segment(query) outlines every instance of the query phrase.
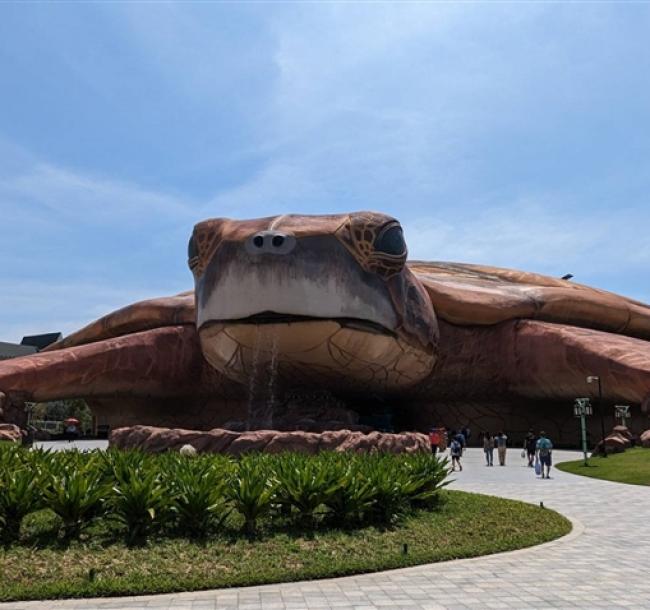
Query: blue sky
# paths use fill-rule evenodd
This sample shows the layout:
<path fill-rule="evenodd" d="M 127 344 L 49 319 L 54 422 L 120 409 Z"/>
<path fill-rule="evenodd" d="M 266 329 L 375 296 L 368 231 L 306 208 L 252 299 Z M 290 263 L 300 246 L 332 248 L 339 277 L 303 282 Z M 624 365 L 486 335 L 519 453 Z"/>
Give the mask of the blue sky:
<path fill-rule="evenodd" d="M 0 340 L 19 340 L 23 334 L 59 330 L 67 333 L 112 309 L 139 299 L 187 290 L 193 283 L 185 262 L 187 241 L 194 222 L 214 216 L 249 217 L 291 212 L 322 213 L 374 208 L 402 219 L 412 258 L 493 264 L 559 275 L 570 272 L 580 281 L 650 302 L 650 78 L 650 5 L 638 3 L 185 3 L 0 3 Z"/>

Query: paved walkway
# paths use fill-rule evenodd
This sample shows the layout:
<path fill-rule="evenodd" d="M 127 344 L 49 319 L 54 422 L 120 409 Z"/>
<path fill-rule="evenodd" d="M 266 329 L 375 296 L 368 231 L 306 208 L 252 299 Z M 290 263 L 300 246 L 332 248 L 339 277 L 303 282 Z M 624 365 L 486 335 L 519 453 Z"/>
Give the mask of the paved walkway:
<path fill-rule="evenodd" d="M 647 568 L 650 534 L 648 511 L 650 488 L 631 486 L 595 480 L 554 471 L 552 480 L 537 479 L 531 470 L 524 466 L 517 450 L 509 450 L 509 466 L 488 468 L 482 466 L 482 451 L 470 450 L 465 460 L 465 471 L 458 474 L 454 488 L 508 497 L 545 505 L 559 511 L 574 521 L 574 531 L 566 537 L 539 547 L 480 558 L 447 562 L 372 574 L 328 580 L 144 597 L 0 604 L 2 610 L 34 609 L 135 610 L 276 610 L 329 609 L 352 610 L 399 609 L 409 610 L 511 608 L 650 608 L 650 579 Z M 567 452 L 555 452 L 556 461 L 579 457 Z"/>
<path fill-rule="evenodd" d="M 108 446 L 108 440 L 76 440 L 71 442 L 65 441 L 37 441 L 33 444 L 35 448 L 40 448 L 52 451 L 65 451 L 69 450 L 90 451 L 97 449 L 105 450 Z"/>

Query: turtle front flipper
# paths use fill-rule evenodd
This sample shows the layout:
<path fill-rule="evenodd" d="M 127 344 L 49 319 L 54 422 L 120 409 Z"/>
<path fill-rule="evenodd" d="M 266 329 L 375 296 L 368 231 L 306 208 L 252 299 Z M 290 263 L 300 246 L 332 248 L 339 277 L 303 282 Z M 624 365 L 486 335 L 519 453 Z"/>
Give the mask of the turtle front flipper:
<path fill-rule="evenodd" d="M 44 401 L 78 397 L 83 398 L 124 396 L 150 398 L 165 398 L 198 395 L 208 382 L 214 384 L 214 373 L 209 370 L 201 353 L 197 334 L 193 325 L 176 325 L 132 334 L 60 350 L 45 352 L 0 362 L 0 390 L 3 395 L 3 419 L 21 424 L 21 405 L 26 401 Z M 218 394 L 218 387 L 209 390 Z"/>
<path fill-rule="evenodd" d="M 598 388 L 587 383 L 587 376 L 599 376 L 604 398 L 607 402 L 618 401 L 633 405 L 642 405 L 650 395 L 650 342 L 612 333 L 566 325 L 528 320 L 514 320 L 491 326 L 463 327 L 441 323 L 441 341 L 444 347 L 442 356 L 430 379 L 427 391 L 432 397 L 446 401 L 456 399 L 478 403 L 503 402 L 523 407 L 527 402 L 571 404 L 575 397 L 598 396 Z"/>
<path fill-rule="evenodd" d="M 618 334 L 566 325 L 529 320 L 513 320 L 490 326 L 461 326 L 440 322 L 441 356 L 428 382 L 422 386 L 422 395 L 416 415 L 421 426 L 430 425 L 432 421 L 443 423 L 452 428 L 470 424 L 474 430 L 504 430 L 514 438 L 522 438 L 529 429 L 551 431 L 554 441 L 578 444 L 580 429 L 574 420 L 572 407 L 575 397 L 591 397 L 595 405 L 599 396 L 597 383 L 587 383 L 587 377 L 596 376 L 600 378 L 606 427 L 613 422 L 613 404 L 631 405 L 632 425 L 637 431 L 647 428 L 650 392 L 650 342 Z M 587 421 L 593 435 L 600 435 L 600 422 L 598 416 Z"/>
<path fill-rule="evenodd" d="M 99 319 L 59 341 L 47 347 L 44 351 L 51 351 L 71 347 L 156 328 L 195 323 L 195 310 L 194 291 L 189 291 L 174 296 L 145 300 L 126 306 Z"/>
<path fill-rule="evenodd" d="M 530 321 L 519 321 L 514 324 L 514 360 L 509 379 L 510 388 L 519 394 L 536 398 L 564 399 L 568 401 L 581 396 L 598 396 L 598 385 L 587 385 L 586 378 L 590 376 L 600 377 L 603 399 L 610 403 L 619 402 L 647 408 L 650 395 L 650 342 L 617 334 L 565 325 Z"/>

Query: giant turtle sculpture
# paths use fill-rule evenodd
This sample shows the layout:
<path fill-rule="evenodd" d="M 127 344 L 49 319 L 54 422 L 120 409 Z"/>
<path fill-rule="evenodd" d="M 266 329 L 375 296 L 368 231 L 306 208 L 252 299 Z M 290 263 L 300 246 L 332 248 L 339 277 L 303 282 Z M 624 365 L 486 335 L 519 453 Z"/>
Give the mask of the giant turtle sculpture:
<path fill-rule="evenodd" d="M 195 280 L 195 291 L 133 304 L 108 315 L 50 346 L 44 352 L 0 363 L 0 402 L 7 420 L 21 421 L 23 401 L 43 401 L 68 397 L 86 397 L 97 414 L 115 425 L 140 423 L 207 429 L 235 420 L 245 420 L 260 405 L 270 406 L 265 426 L 273 426 L 273 405 L 290 391 L 326 389 L 352 409 L 373 404 L 391 405 L 407 427 L 423 427 L 442 422 L 525 430 L 530 425 L 547 425 L 558 435 L 571 417 L 572 398 L 595 393 L 596 385 L 586 385 L 586 376 L 599 376 L 604 401 L 632 404 L 638 417 L 647 408 L 650 391 L 650 307 L 618 295 L 563 280 L 525 272 L 468 264 L 409 261 L 401 227 L 396 219 L 373 211 L 323 216 L 288 215 L 252 220 L 210 219 L 196 225 L 189 244 L 189 265 Z"/>

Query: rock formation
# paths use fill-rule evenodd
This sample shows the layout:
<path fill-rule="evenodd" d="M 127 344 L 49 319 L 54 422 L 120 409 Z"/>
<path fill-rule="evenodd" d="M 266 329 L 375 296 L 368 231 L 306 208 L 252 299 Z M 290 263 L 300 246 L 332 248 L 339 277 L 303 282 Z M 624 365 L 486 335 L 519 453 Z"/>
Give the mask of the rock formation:
<path fill-rule="evenodd" d="M 622 452 L 631 447 L 635 444 L 636 438 L 626 426 L 616 425 L 612 430 L 604 439 L 606 454 Z M 602 453 L 602 446 L 603 442 L 602 440 L 597 443 L 592 452 L 594 454 Z"/>
<path fill-rule="evenodd" d="M 21 441 L 23 435 L 20 428 L 13 424 L 6 424 L 0 423 L 0 441 L 8 441 L 17 442 Z"/>
<path fill-rule="evenodd" d="M 430 450 L 427 436 L 416 432 L 393 434 L 376 432 L 364 433 L 356 431 L 340 430 L 315 433 L 301 431 L 285 432 L 270 430 L 261 430 L 245 432 L 237 432 L 220 429 L 205 431 L 161 428 L 146 426 L 134 426 L 114 430 L 110 435 L 109 447 L 124 449 L 136 448 L 149 452 L 157 453 L 169 450 L 179 450 L 186 445 L 190 445 L 200 452 L 220 453 L 237 456 L 250 451 L 263 451 L 271 453 L 290 451 L 312 454 L 322 451 L 352 452 L 361 453 L 369 452 L 410 453 Z"/>

